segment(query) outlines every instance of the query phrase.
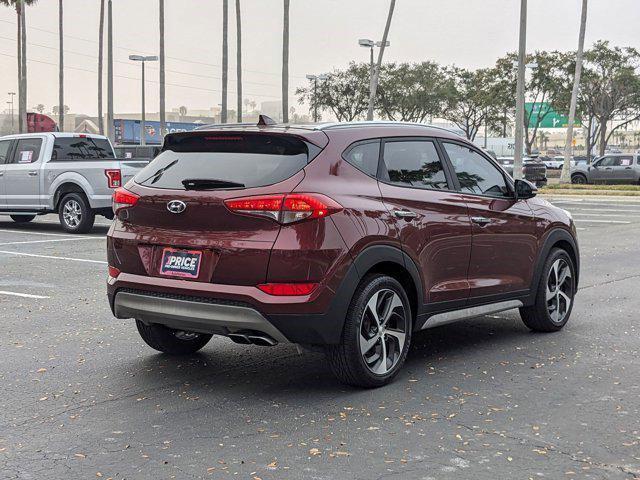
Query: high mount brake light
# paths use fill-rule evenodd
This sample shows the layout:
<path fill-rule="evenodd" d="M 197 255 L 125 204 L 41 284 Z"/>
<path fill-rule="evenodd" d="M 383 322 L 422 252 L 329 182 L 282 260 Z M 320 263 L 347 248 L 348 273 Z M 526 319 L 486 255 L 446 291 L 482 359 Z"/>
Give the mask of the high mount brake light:
<path fill-rule="evenodd" d="M 278 194 L 238 198 L 225 201 L 225 205 L 233 212 L 249 215 L 266 217 L 277 221 L 282 224 L 288 224 L 307 219 L 322 218 L 342 210 L 342 206 L 333 200 L 321 194 L 310 193 Z"/>
<path fill-rule="evenodd" d="M 139 196 L 123 188 L 119 188 L 114 191 L 113 197 L 113 208 L 114 214 L 118 215 L 118 212 L 124 209 L 132 207 L 136 204 L 139 199 Z"/>

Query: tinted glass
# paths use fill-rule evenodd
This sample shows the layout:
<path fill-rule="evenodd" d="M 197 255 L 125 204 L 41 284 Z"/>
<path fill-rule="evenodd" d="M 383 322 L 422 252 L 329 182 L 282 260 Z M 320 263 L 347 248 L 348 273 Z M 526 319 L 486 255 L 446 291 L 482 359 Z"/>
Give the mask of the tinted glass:
<path fill-rule="evenodd" d="M 624 157 L 619 157 L 616 159 L 620 162 L 615 164 L 617 166 L 621 166 L 625 167 L 627 166 L 631 166 L 633 162 L 633 157 L 631 156 L 622 156 Z"/>
<path fill-rule="evenodd" d="M 353 147 L 345 153 L 344 158 L 349 163 L 370 176 L 376 176 L 378 167 L 380 142 L 378 141 L 362 144 Z"/>
<path fill-rule="evenodd" d="M 7 158 L 11 144 L 11 140 L 3 140 L 5 141 L 0 141 L 0 164 L 8 163 L 7 162 Z"/>
<path fill-rule="evenodd" d="M 13 159 L 13 163 L 22 164 L 27 164 L 35 162 L 39 159 L 40 152 L 42 144 L 42 139 L 36 138 L 31 139 L 21 139 L 17 141 L 17 145 Z"/>
<path fill-rule="evenodd" d="M 444 189 L 448 187 L 443 167 L 433 142 L 427 141 L 396 141 L 384 143 L 384 168 L 382 174 L 382 179 L 395 184 L 420 188 L 439 189 Z"/>
<path fill-rule="evenodd" d="M 211 182 L 205 189 L 246 188 L 270 185 L 287 179 L 302 169 L 307 163 L 309 156 L 309 147 L 301 140 L 291 136 L 248 134 L 231 134 L 210 133 L 206 134 L 167 138 L 164 151 L 135 176 L 135 181 L 140 184 L 156 188 L 177 189 L 185 189 L 183 182 L 196 179 L 201 184 Z"/>
<path fill-rule="evenodd" d="M 94 159 L 115 158 L 114 153 L 108 140 L 96 138 L 66 137 L 59 137 L 55 139 L 52 155 L 52 161 L 92 160 Z"/>
<path fill-rule="evenodd" d="M 469 147 L 444 142 L 444 146 L 452 164 L 460 184 L 461 190 L 466 193 L 478 194 L 503 197 L 509 194 L 504 177 L 500 171 L 487 159 Z"/>

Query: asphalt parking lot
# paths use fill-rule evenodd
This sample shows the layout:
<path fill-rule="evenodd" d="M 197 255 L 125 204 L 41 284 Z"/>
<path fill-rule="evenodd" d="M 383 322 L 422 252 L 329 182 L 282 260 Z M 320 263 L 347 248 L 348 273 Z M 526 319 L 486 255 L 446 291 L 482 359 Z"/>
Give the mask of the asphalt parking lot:
<path fill-rule="evenodd" d="M 551 201 L 572 212 L 578 226 L 582 260 L 581 284 L 570 323 L 558 334 L 530 334 L 513 311 L 425 331 L 415 339 L 406 365 L 394 384 L 378 390 L 359 390 L 337 385 L 320 353 L 299 354 L 294 346 L 261 347 L 236 345 L 224 338 L 215 338 L 197 355 L 179 360 L 155 353 L 140 340 L 132 321 L 113 319 L 105 298 L 105 236 L 108 224 L 103 219 L 90 236 L 66 235 L 51 215 L 21 227 L 0 216 L 0 315 L 3 332 L 0 338 L 0 479 L 114 478 L 373 479 L 621 479 L 640 478 L 640 200 L 559 197 Z"/>

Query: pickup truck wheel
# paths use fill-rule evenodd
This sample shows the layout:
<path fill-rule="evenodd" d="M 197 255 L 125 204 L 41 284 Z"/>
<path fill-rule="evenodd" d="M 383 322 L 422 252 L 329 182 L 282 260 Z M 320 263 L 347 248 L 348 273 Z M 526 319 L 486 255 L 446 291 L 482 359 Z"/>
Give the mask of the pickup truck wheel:
<path fill-rule="evenodd" d="M 10 217 L 14 222 L 19 223 L 26 223 L 31 222 L 34 218 L 35 220 L 35 215 L 11 215 Z"/>
<path fill-rule="evenodd" d="M 156 324 L 147 325 L 137 319 L 136 323 L 138 331 L 145 343 L 154 349 L 167 354 L 174 355 L 186 355 L 194 353 L 204 347 L 212 337 L 212 335 L 192 332 L 188 332 L 171 329 L 162 325 Z"/>
<path fill-rule="evenodd" d="M 59 205 L 59 219 L 64 230 L 70 233 L 87 233 L 92 229 L 95 219 L 95 213 L 90 207 L 84 195 L 77 193 L 69 193 L 63 197 Z"/>
<path fill-rule="evenodd" d="M 581 174 L 574 174 L 571 178 L 571 183 L 576 184 L 588 184 L 587 179 L 585 175 Z"/>

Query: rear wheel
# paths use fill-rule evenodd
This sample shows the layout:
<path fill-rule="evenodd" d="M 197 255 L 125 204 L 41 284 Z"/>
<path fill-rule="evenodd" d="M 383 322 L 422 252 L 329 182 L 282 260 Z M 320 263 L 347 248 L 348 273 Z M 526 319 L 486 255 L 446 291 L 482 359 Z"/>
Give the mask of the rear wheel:
<path fill-rule="evenodd" d="M 341 382 L 354 386 L 367 387 L 378 387 L 389 383 L 398 373 L 405 361 L 410 343 L 413 323 L 410 305 L 408 298 L 401 284 L 393 278 L 385 275 L 375 275 L 366 278 L 357 289 L 348 310 L 340 345 L 326 347 L 326 353 L 331 369 Z"/>
<path fill-rule="evenodd" d="M 586 176 L 582 174 L 574 174 L 571 178 L 571 182 L 574 184 L 588 184 Z"/>
<path fill-rule="evenodd" d="M 70 233 L 87 233 L 92 229 L 95 219 L 95 212 L 91 209 L 87 200 L 83 194 L 77 193 L 69 193 L 62 198 L 59 205 L 59 219 L 64 230 Z"/>
<path fill-rule="evenodd" d="M 534 305 L 520 309 L 521 317 L 526 326 L 532 330 L 542 332 L 552 332 L 561 330 L 569 319 L 572 310 L 575 291 L 575 266 L 570 256 L 563 249 L 553 249 L 546 260 L 538 286 Z"/>
<path fill-rule="evenodd" d="M 172 355 L 186 355 L 194 353 L 204 347 L 212 337 L 212 335 L 171 329 L 162 325 L 154 324 L 147 325 L 140 321 L 136 320 L 137 330 L 146 344 L 158 351 Z"/>
<path fill-rule="evenodd" d="M 35 219 L 35 215 L 10 215 L 10 217 L 14 222 L 19 223 L 26 223 L 30 222 Z"/>

